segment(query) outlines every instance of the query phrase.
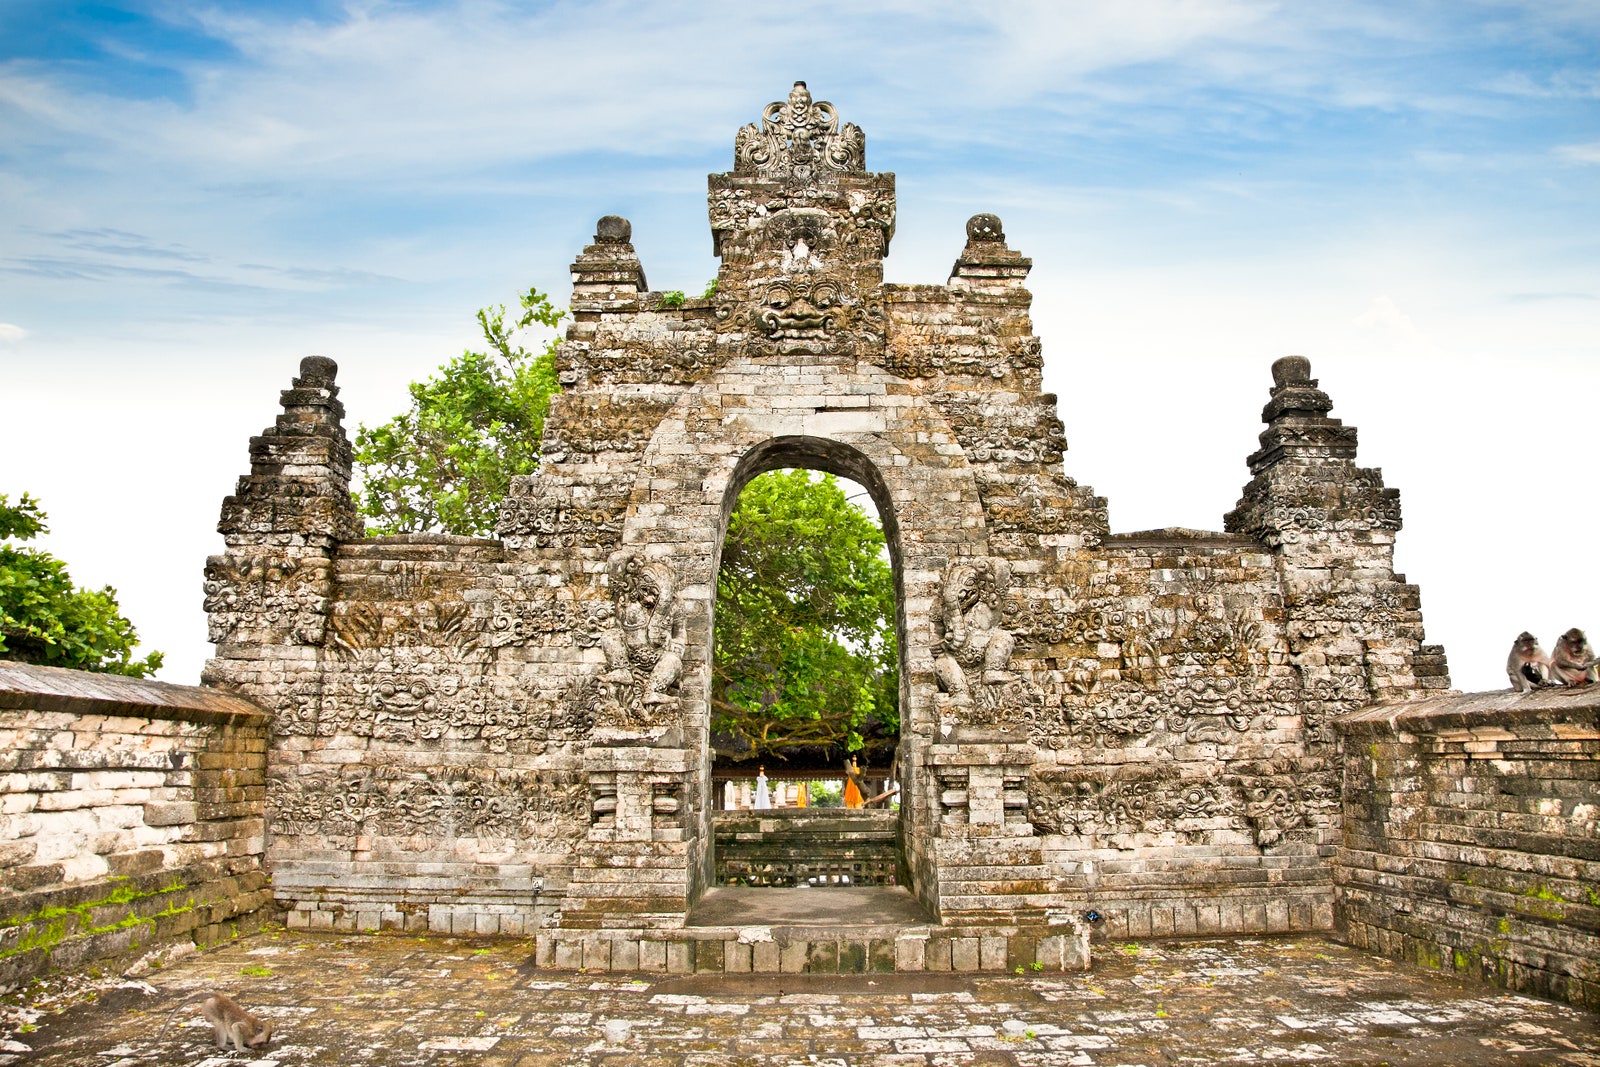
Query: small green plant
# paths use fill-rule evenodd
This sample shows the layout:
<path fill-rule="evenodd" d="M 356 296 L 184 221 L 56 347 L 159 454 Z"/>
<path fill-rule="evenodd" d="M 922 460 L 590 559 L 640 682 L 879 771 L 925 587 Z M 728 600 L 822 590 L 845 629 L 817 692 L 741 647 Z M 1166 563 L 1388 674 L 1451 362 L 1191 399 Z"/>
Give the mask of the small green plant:
<path fill-rule="evenodd" d="M 1025 969 L 1023 965 L 1019 965 L 1014 969 L 1014 973 L 1018 976 L 1023 976 L 1025 973 Z"/>
<path fill-rule="evenodd" d="M 1140 950 L 1138 944 L 1129 943 L 1121 946 L 1120 950 L 1124 953 L 1131 956 L 1138 955 Z"/>
<path fill-rule="evenodd" d="M 716 296 L 718 288 L 718 280 L 714 277 L 707 282 L 705 289 L 702 295 L 702 299 L 712 299 Z"/>
<path fill-rule="evenodd" d="M 685 303 L 686 295 L 682 290 L 663 292 L 659 300 L 659 307 L 663 309 L 680 308 Z"/>
<path fill-rule="evenodd" d="M 472 950 L 471 955 L 476 956 L 482 956 L 492 954 L 493 949 L 481 948 L 479 949 Z"/>
<path fill-rule="evenodd" d="M 31 1023 L 21 1023 L 18 1028 L 18 1032 L 23 1033 L 30 1033 L 38 1030 L 37 1024 Z"/>
<path fill-rule="evenodd" d="M 240 968 L 239 974 L 248 977 L 269 977 L 273 973 L 270 968 L 260 965 L 251 965 Z"/>
<path fill-rule="evenodd" d="M 1024 1038 L 1030 1040 L 1036 1039 L 1036 1035 L 1035 1031 L 1029 1029 L 1024 1031 Z"/>
<path fill-rule="evenodd" d="M 1041 972 L 1044 968 L 1044 964 L 1040 961 L 1035 961 L 1030 964 L 1030 969 L 1036 972 Z"/>

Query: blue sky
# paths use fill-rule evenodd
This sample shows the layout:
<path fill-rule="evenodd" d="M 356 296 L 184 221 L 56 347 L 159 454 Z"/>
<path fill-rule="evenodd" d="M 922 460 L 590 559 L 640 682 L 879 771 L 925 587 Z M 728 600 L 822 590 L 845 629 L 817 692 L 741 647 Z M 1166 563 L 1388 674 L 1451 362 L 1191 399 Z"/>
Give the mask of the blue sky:
<path fill-rule="evenodd" d="M 1594 418 L 1600 348 L 1600 6 L 1593 3 L 1296 4 L 1235 1 L 752 4 L 470 3 L 85 4 L 0 2 L 0 350 L 0 492 L 35 492 L 53 515 L 52 543 L 82 581 L 115 583 L 149 643 L 170 652 L 169 680 L 193 681 L 206 654 L 198 584 L 219 504 L 302 354 L 337 358 L 352 423 L 381 421 L 404 404 L 404 386 L 473 341 L 473 310 L 534 283 L 563 298 L 567 266 L 603 213 L 628 215 L 653 286 L 697 291 L 715 271 L 706 224 L 704 174 L 730 167 L 733 132 L 800 77 L 866 131 L 869 167 L 898 173 L 900 220 L 886 272 L 892 281 L 943 281 L 972 212 L 998 211 L 1013 245 L 1034 258 L 1035 319 L 1071 446 L 1066 472 L 1109 496 L 1113 529 L 1218 525 L 1243 484 L 1274 357 L 1302 353 L 1407 506 L 1400 564 L 1422 587 L 1430 638 L 1447 643 L 1458 685 L 1494 687 L 1510 637 L 1526 626 L 1548 641 L 1600 601 L 1593 544 Z"/>

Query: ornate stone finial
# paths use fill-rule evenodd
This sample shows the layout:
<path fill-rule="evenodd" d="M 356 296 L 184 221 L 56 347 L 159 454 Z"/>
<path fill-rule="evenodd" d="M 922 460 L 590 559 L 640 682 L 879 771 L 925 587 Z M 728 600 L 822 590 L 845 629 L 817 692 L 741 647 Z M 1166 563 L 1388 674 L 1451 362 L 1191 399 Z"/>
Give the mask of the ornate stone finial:
<path fill-rule="evenodd" d="M 1324 417 L 1333 407 L 1330 397 L 1318 387 L 1318 382 L 1310 376 L 1311 365 L 1307 358 L 1299 356 L 1289 356 L 1276 360 L 1272 366 L 1274 385 L 1271 391 L 1271 398 L 1263 410 L 1262 418 L 1264 422 L 1271 423 L 1284 416 L 1301 417 Z"/>
<path fill-rule="evenodd" d="M 993 213 L 980 213 L 972 216 L 966 223 L 967 242 L 951 271 L 950 285 L 957 288 L 999 291 L 1021 288 L 1031 267 L 1031 260 L 1008 247 L 1001 219 Z"/>
<path fill-rule="evenodd" d="M 990 213 L 979 213 L 971 217 L 966 224 L 966 231 L 970 242 L 998 242 L 1003 244 L 1005 240 L 1001 219 L 997 215 Z"/>
<path fill-rule="evenodd" d="M 595 239 L 595 244 L 626 244 L 631 242 L 631 224 L 628 219 L 617 215 L 607 215 L 600 218 L 597 223 Z"/>
<path fill-rule="evenodd" d="M 804 181 L 824 173 L 864 173 L 864 135 L 858 126 L 847 123 L 840 127 L 835 106 L 827 101 L 813 101 L 804 81 L 797 81 L 787 101 L 770 103 L 763 111 L 760 127 L 753 123 L 739 129 L 735 145 L 735 173 L 774 178 L 789 177 Z"/>
<path fill-rule="evenodd" d="M 1303 356 L 1291 355 L 1275 361 L 1271 369 L 1275 390 L 1281 390 L 1292 385 L 1309 385 L 1313 388 L 1318 384 L 1310 378 L 1310 361 Z"/>
<path fill-rule="evenodd" d="M 621 300 L 630 300 L 649 288 L 642 266 L 631 244 L 631 222 L 620 215 L 605 215 L 597 221 L 594 241 L 580 253 L 571 267 L 574 284 L 573 307 L 587 309 L 595 303 L 604 304 Z"/>
<path fill-rule="evenodd" d="M 299 380 L 304 386 L 317 385 L 332 385 L 336 378 L 338 368 L 336 362 L 328 357 L 314 355 L 303 358 L 300 364 Z"/>

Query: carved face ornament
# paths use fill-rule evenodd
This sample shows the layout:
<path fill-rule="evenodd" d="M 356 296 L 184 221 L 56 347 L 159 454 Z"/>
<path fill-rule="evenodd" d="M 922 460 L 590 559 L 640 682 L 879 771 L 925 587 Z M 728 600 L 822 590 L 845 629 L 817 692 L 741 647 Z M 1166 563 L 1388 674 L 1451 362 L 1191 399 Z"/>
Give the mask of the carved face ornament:
<path fill-rule="evenodd" d="M 769 287 L 758 317 L 766 332 L 775 338 L 796 340 L 820 338 L 838 327 L 842 311 L 839 305 L 840 288 L 836 283 L 829 281 L 810 283 L 796 281 L 775 284 Z"/>

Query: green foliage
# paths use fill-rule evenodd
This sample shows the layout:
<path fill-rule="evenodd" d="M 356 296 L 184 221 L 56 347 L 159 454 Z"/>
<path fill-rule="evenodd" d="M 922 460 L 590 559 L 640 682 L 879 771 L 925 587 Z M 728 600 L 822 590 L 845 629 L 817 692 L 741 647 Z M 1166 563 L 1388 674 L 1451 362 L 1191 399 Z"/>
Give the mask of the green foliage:
<path fill-rule="evenodd" d="M 842 783 L 817 781 L 809 784 L 809 802 L 811 807 L 826 808 L 838 808 L 843 806 L 843 788 Z"/>
<path fill-rule="evenodd" d="M 0 659 L 142 677 L 159 669 L 164 655 L 153 651 L 142 659 L 132 658 L 139 638 L 131 622 L 121 615 L 114 587 L 93 590 L 74 586 L 63 561 L 43 551 L 14 544 L 47 532 L 46 517 L 37 500 L 25 493 L 15 505 L 0 493 Z"/>
<path fill-rule="evenodd" d="M 356 502 L 372 533 L 439 532 L 475 535 L 490 534 L 513 476 L 530 473 L 537 467 L 540 441 L 551 398 L 559 391 L 554 362 L 555 339 L 535 354 L 522 347 L 515 335 L 536 324 L 553 330 L 566 315 L 565 310 L 553 307 L 548 297 L 534 287 L 520 297 L 522 314 L 508 327 L 503 304 L 476 313 L 488 350 L 467 352 L 441 367 L 438 376 L 410 385 L 411 409 L 376 428 L 359 427 L 354 456 L 362 477 Z"/>
<path fill-rule="evenodd" d="M 729 523 L 718 579 L 712 699 L 713 730 L 750 747 L 752 754 L 775 754 L 797 746 L 835 746 L 851 752 L 861 748 L 866 735 L 898 732 L 898 668 L 892 571 L 884 555 L 884 533 L 870 517 L 850 503 L 832 475 L 815 478 L 806 470 L 787 470 L 760 475 L 745 487 Z"/>
<path fill-rule="evenodd" d="M 702 294 L 702 299 L 712 299 L 716 296 L 718 289 L 718 279 L 714 277 L 708 281 Z"/>
<path fill-rule="evenodd" d="M 670 291 L 662 293 L 659 302 L 659 307 L 666 309 L 682 307 L 686 300 L 686 295 L 684 291 Z"/>

